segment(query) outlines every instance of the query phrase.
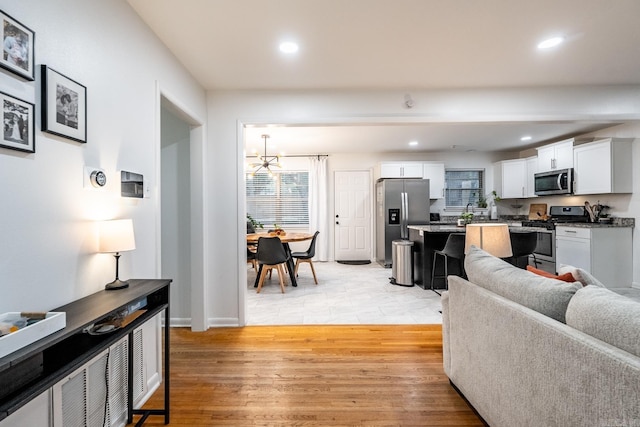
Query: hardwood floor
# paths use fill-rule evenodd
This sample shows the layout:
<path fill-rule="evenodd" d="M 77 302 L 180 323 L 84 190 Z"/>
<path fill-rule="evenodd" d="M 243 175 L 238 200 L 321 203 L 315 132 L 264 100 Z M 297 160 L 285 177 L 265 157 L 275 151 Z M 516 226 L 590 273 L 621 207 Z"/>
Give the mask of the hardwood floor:
<path fill-rule="evenodd" d="M 359 326 L 253 326 L 241 328 L 216 328 L 196 334 L 185 328 L 172 328 L 171 335 L 171 426 L 484 426 L 482 422 L 451 386 L 442 368 L 441 325 L 403 325 Z M 147 403 L 147 407 L 162 406 L 162 388 Z M 163 426 L 163 416 L 150 416 L 145 426 Z"/>

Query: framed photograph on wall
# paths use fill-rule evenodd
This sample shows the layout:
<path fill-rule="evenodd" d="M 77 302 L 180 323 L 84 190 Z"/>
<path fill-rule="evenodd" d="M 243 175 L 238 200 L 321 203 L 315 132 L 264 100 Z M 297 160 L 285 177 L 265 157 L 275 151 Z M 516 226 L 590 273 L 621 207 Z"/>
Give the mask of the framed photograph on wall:
<path fill-rule="evenodd" d="M 0 92 L 0 104 L 2 107 L 3 129 L 2 138 L 0 142 L 0 147 L 33 153 L 35 152 L 35 108 L 34 104 L 28 102 L 14 97 L 6 93 Z"/>
<path fill-rule="evenodd" d="M 86 143 L 86 120 L 87 114 L 86 109 L 87 99 L 86 87 L 50 68 L 45 65 L 41 65 L 42 93 L 42 130 L 57 135 L 71 139 L 79 142 Z"/>
<path fill-rule="evenodd" d="M 3 53 L 0 59 L 0 66 L 15 74 L 20 76 L 28 80 L 35 80 L 34 50 L 35 44 L 35 33 L 25 26 L 2 11 L 0 13 L 3 47 Z"/>

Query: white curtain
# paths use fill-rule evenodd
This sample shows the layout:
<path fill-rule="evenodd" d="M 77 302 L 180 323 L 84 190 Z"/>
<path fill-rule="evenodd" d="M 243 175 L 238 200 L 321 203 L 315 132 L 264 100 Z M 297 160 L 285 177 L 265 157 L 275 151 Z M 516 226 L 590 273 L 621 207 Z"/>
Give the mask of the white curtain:
<path fill-rule="evenodd" d="M 319 231 L 321 233 L 317 236 L 316 245 L 315 259 L 319 261 L 327 261 L 329 257 L 328 214 L 328 195 L 327 188 L 328 184 L 327 173 L 327 156 L 310 157 L 309 184 L 309 232 Z"/>

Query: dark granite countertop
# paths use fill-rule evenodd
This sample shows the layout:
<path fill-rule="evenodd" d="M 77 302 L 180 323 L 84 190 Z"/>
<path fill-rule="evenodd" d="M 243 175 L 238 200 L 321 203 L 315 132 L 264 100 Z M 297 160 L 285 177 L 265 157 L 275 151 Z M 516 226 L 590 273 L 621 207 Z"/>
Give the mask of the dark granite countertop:
<path fill-rule="evenodd" d="M 561 226 L 579 228 L 633 228 L 635 224 L 623 223 L 557 223 L 556 226 Z"/>

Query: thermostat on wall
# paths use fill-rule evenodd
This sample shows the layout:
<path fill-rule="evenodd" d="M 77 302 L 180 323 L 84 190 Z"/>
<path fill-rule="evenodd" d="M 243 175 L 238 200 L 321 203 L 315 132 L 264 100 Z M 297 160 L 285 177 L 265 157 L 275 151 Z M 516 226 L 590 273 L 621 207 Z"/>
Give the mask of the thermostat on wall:
<path fill-rule="evenodd" d="M 103 171 L 99 170 L 93 170 L 90 176 L 91 184 L 95 187 L 102 187 L 107 184 L 106 183 L 106 175 Z"/>

